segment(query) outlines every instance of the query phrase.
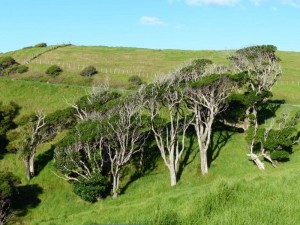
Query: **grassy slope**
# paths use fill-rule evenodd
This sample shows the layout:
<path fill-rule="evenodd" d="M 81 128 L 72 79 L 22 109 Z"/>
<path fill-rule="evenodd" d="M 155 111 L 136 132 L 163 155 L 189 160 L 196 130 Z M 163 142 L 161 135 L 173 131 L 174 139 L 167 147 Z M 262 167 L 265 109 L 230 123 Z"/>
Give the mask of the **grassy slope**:
<path fill-rule="evenodd" d="M 169 188 L 169 176 L 163 164 L 158 162 L 158 167 L 149 174 L 133 182 L 119 199 L 115 200 L 107 199 L 94 204 L 84 202 L 71 192 L 71 185 L 53 175 L 54 168 L 51 161 L 43 169 L 29 184 L 37 184 L 44 190 L 39 196 L 40 202 L 26 214 L 24 218 L 14 223 L 35 224 L 75 224 L 147 222 L 157 225 L 162 218 L 177 219 L 182 223 L 202 224 L 295 224 L 300 221 L 298 204 L 300 197 L 297 190 L 300 184 L 299 166 L 300 152 L 296 151 L 291 158 L 291 163 L 281 164 L 279 169 L 268 168 L 264 173 L 259 171 L 246 159 L 247 146 L 243 139 L 243 134 L 234 134 L 221 150 L 218 156 L 211 166 L 209 175 L 205 177 L 200 176 L 199 160 L 197 152 L 193 152 L 190 158 L 191 162 L 185 169 L 178 185 L 174 188 Z M 224 63 L 225 52 L 160 51 L 156 50 L 96 47 L 67 47 L 47 53 L 42 56 L 58 60 L 66 60 L 70 55 L 70 62 L 93 64 L 100 67 L 118 66 L 131 68 L 133 66 L 142 68 L 150 73 L 157 70 L 166 71 L 173 69 L 177 64 L 196 57 L 210 57 Z M 41 106 L 48 112 L 65 106 L 62 95 L 69 99 L 81 95 L 85 92 L 82 87 L 67 85 L 52 85 L 38 82 L 14 81 L 6 79 L 0 79 L 0 96 L 4 101 L 14 100 L 23 106 L 23 114 L 36 110 Z M 299 69 L 300 53 L 292 53 L 280 52 L 285 73 L 282 81 L 300 80 L 298 75 Z M 276 99 L 286 98 L 288 104 L 300 105 L 299 97 L 300 85 L 287 85 L 279 83 L 273 90 Z M 23 164 L 16 156 L 7 154 L 0 162 L 0 170 L 7 170 L 12 171 L 22 178 L 25 185 Z M 38 150 L 41 157 L 49 152 L 51 143 L 43 146 Z M 36 66 L 38 73 L 43 73 L 37 67 L 42 66 L 37 62 L 29 66 Z M 298 107 L 285 105 L 293 110 Z M 178 212 L 178 218 L 171 212 Z M 57 139 L 61 138 L 64 134 L 60 134 Z M 213 202 L 214 206 L 208 203 Z M 300 150 L 298 146 L 295 150 Z"/>

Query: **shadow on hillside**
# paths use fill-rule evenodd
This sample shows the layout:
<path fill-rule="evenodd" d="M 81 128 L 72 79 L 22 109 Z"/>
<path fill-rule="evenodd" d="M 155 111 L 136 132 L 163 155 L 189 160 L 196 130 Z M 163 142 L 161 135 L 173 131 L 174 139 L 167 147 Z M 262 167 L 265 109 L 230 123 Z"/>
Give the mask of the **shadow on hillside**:
<path fill-rule="evenodd" d="M 43 189 L 39 186 L 36 184 L 32 184 L 34 185 L 27 185 L 18 187 L 18 196 L 16 200 L 13 205 L 13 207 L 16 212 L 16 216 L 20 217 L 25 216 L 28 212 L 28 210 L 34 208 L 38 206 L 41 201 L 38 197 L 42 192 L 43 194 Z"/>
<path fill-rule="evenodd" d="M 42 171 L 49 162 L 53 159 L 54 155 L 54 150 L 55 146 L 53 145 L 51 145 L 50 149 L 41 154 L 39 154 L 36 158 L 35 164 L 36 168 L 35 167 L 36 171 L 36 176 Z"/>
<path fill-rule="evenodd" d="M 157 161 L 160 156 L 160 152 L 155 143 L 155 139 L 151 131 L 150 133 L 145 144 L 143 151 L 138 154 L 134 155 L 133 162 L 134 168 L 135 166 L 135 171 L 134 173 L 130 175 L 129 181 L 123 186 L 120 194 L 126 193 L 125 192 L 131 183 L 132 183 L 144 175 L 149 173 L 155 169 L 157 165 Z"/>
<path fill-rule="evenodd" d="M 276 112 L 281 106 L 281 105 L 285 103 L 285 100 L 267 100 L 266 102 L 260 105 L 260 109 L 258 115 L 258 122 L 259 124 L 263 124 L 265 121 L 266 120 L 276 116 Z"/>
<path fill-rule="evenodd" d="M 240 131 L 239 129 L 224 125 L 225 124 L 218 123 L 214 125 L 213 130 L 212 136 L 209 148 L 207 154 L 208 163 L 208 167 L 210 167 L 212 162 L 216 160 L 219 156 L 220 153 L 222 149 L 226 144 L 233 134 Z"/>
<path fill-rule="evenodd" d="M 195 133 L 194 127 L 190 126 L 187 131 L 186 134 L 186 138 L 190 139 L 189 140 L 188 148 L 186 149 L 182 159 L 179 165 L 177 176 L 177 180 L 179 181 L 181 177 L 185 167 L 190 164 L 194 161 L 197 155 L 197 151 L 196 150 L 192 156 L 191 155 L 193 152 L 193 146 L 196 138 Z"/>

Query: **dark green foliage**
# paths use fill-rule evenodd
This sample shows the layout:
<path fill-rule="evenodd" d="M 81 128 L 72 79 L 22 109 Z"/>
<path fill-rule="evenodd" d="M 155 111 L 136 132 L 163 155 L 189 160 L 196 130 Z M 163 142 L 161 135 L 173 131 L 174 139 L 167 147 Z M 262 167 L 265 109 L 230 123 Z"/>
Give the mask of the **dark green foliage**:
<path fill-rule="evenodd" d="M 77 101 L 76 104 L 79 108 L 84 109 L 88 113 L 94 112 L 92 111 L 102 112 L 106 111 L 110 109 L 115 105 L 116 105 L 116 101 L 121 95 L 121 94 L 117 92 L 113 92 L 105 91 L 97 94 L 95 94 L 92 96 L 84 96 Z"/>
<path fill-rule="evenodd" d="M 15 59 L 9 56 L 5 57 L 0 57 L 0 75 L 8 75 L 16 71 L 19 64 L 15 61 Z"/>
<path fill-rule="evenodd" d="M 190 65 L 186 67 L 182 68 L 180 72 L 185 76 L 189 74 L 194 73 L 198 75 L 198 76 L 202 75 L 205 71 L 205 67 L 213 63 L 211 60 L 205 59 L 197 59 L 193 61 L 192 61 L 191 65 Z"/>
<path fill-rule="evenodd" d="M 5 148 L 8 143 L 7 136 L 7 132 L 11 129 L 15 128 L 16 124 L 13 121 L 14 118 L 18 115 L 20 108 L 16 103 L 12 102 L 11 101 L 9 105 L 3 105 L 1 101 L 0 104 L 0 150 Z"/>
<path fill-rule="evenodd" d="M 89 66 L 85 68 L 81 71 L 80 75 L 85 76 L 91 76 L 97 73 L 98 72 L 94 66 Z"/>
<path fill-rule="evenodd" d="M 128 80 L 132 85 L 137 86 L 142 84 L 142 81 L 140 77 L 138 76 L 131 76 Z"/>
<path fill-rule="evenodd" d="M 82 178 L 79 178 L 79 182 L 72 182 L 74 188 L 73 190 L 75 194 L 76 194 L 86 201 L 91 202 L 95 202 L 100 199 L 105 197 L 109 194 L 110 184 L 108 180 L 108 177 L 106 177 L 100 174 L 94 174 L 91 178 L 87 180 Z"/>
<path fill-rule="evenodd" d="M 19 178 L 17 177 L 13 174 L 9 172 L 4 172 L 0 171 L 0 224 L 4 224 L 8 221 L 9 217 L 9 216 L 12 212 L 12 204 L 17 198 L 17 186 L 21 183 Z"/>
<path fill-rule="evenodd" d="M 73 127 L 76 125 L 76 119 L 74 115 L 75 111 L 73 108 L 69 107 L 67 108 L 62 110 L 58 110 L 50 114 L 46 117 L 46 126 L 51 127 L 59 131 Z"/>
<path fill-rule="evenodd" d="M 33 46 L 36 47 L 40 47 L 38 48 L 47 47 L 47 44 L 45 43 L 39 43 Z"/>
<path fill-rule="evenodd" d="M 271 153 L 271 158 L 272 160 L 283 161 L 288 161 L 289 159 L 289 153 L 285 151 L 275 151 Z"/>
<path fill-rule="evenodd" d="M 59 66 L 55 65 L 51 66 L 47 69 L 45 73 L 51 76 L 58 76 L 62 71 L 62 70 Z"/>
<path fill-rule="evenodd" d="M 16 68 L 16 72 L 22 74 L 20 73 L 24 73 L 27 72 L 29 68 L 27 66 L 23 65 L 18 65 L 17 70 Z"/>

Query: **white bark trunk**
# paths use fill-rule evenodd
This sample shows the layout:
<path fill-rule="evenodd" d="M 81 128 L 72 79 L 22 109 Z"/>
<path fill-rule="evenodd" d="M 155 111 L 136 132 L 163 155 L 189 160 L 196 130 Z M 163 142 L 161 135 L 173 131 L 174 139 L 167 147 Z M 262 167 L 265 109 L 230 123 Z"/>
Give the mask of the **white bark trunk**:
<path fill-rule="evenodd" d="M 200 151 L 201 165 L 201 171 L 202 175 L 204 175 L 208 173 L 208 168 L 207 155 L 206 151 L 202 150 Z"/>
<path fill-rule="evenodd" d="M 169 169 L 170 173 L 171 182 L 171 186 L 175 186 L 177 183 L 177 179 L 176 168 L 175 170 L 174 166 L 171 165 Z"/>
<path fill-rule="evenodd" d="M 115 199 L 118 197 L 119 182 L 120 176 L 119 171 L 117 171 L 113 176 L 113 193 L 112 198 Z"/>
<path fill-rule="evenodd" d="M 264 163 L 262 163 L 258 156 L 256 154 L 252 153 L 248 154 L 247 154 L 251 159 L 257 166 L 260 170 L 265 170 L 265 168 Z"/>
<path fill-rule="evenodd" d="M 30 158 L 29 161 L 29 166 L 30 176 L 33 177 L 35 176 L 34 159 L 35 155 L 34 153 Z"/>

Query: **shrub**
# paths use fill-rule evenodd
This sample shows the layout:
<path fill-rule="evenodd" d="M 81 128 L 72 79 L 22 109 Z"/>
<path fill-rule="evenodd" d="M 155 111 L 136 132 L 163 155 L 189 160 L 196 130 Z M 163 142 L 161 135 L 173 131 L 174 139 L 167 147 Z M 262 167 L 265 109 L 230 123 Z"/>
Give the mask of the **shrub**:
<path fill-rule="evenodd" d="M 27 66 L 23 65 L 18 65 L 16 69 L 16 72 L 21 73 L 19 74 L 27 72 L 29 68 Z"/>
<path fill-rule="evenodd" d="M 271 153 L 271 157 L 273 160 L 282 161 L 288 161 L 289 159 L 289 153 L 285 151 L 275 151 Z"/>
<path fill-rule="evenodd" d="M 17 64 L 17 63 L 14 58 L 13 58 L 9 56 L 7 57 L 0 57 L 0 73 L 2 69 L 3 70 L 15 64 Z"/>
<path fill-rule="evenodd" d="M 62 70 L 59 66 L 55 65 L 52 65 L 54 66 L 51 66 L 46 70 L 46 74 L 53 76 L 55 76 L 59 75 L 62 71 Z"/>
<path fill-rule="evenodd" d="M 74 188 L 74 193 L 76 194 L 86 201 L 92 202 L 96 202 L 98 199 L 106 197 L 108 194 L 109 189 L 110 185 L 107 178 L 99 174 L 95 174 L 93 177 L 88 180 L 82 178 L 78 178 L 80 182 L 73 182 Z"/>
<path fill-rule="evenodd" d="M 81 71 L 80 75 L 85 76 L 90 76 L 96 74 L 97 72 L 96 68 L 92 66 L 89 66 L 85 68 Z"/>
<path fill-rule="evenodd" d="M 39 43 L 34 46 L 35 47 L 39 47 L 39 48 L 43 47 L 47 47 L 47 44 L 45 43 Z"/>
<path fill-rule="evenodd" d="M 137 86 L 142 84 L 142 81 L 140 77 L 135 75 L 136 76 L 131 76 L 128 80 L 131 84 Z"/>

